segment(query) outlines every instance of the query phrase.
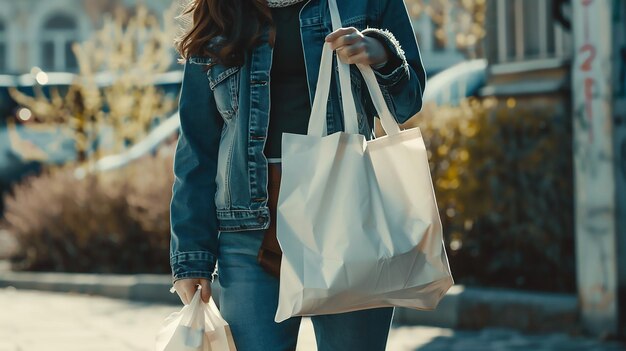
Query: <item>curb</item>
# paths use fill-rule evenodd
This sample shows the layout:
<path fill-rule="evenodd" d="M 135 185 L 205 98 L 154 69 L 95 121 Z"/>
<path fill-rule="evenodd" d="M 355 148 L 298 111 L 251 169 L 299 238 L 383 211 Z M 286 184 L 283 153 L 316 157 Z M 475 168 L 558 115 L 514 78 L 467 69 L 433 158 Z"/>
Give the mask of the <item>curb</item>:
<path fill-rule="evenodd" d="M 579 330 L 579 304 L 576 295 L 538 292 L 530 292 L 490 288 L 465 287 L 460 285 L 454 285 L 447 293 L 434 311 L 422 311 L 403 308 L 397 308 L 394 314 L 394 323 L 401 325 L 427 325 L 445 328 L 478 329 L 489 327 L 510 328 L 526 332 L 570 332 Z M 170 275 L 154 274 L 120 275 L 97 274 L 49 273 L 21 272 L 0 272 L 0 288 L 9 287 L 34 290 L 88 294 L 144 302 L 180 305 L 181 301 L 176 294 L 170 293 L 171 279 Z M 216 293 L 220 288 L 215 283 L 212 288 Z"/>
<path fill-rule="evenodd" d="M 434 311 L 422 311 L 407 309 L 397 309 L 395 319 L 399 324 L 414 325 L 428 325 L 446 328 L 475 329 L 481 329 L 489 327 L 510 328 L 526 332 L 575 332 L 580 330 L 579 315 L 579 304 L 577 296 L 573 294 L 566 294 L 510 290 L 506 289 L 467 287 L 455 285 L 447 293 Z"/>
<path fill-rule="evenodd" d="M 12 272 L 1 272 L 0 277 L 0 287 L 13 287 L 17 289 L 21 289 L 88 294 L 134 301 L 171 304 L 180 304 L 181 302 L 177 295 L 168 292 L 172 285 L 170 275 L 148 274 L 126 275 L 92 274 L 56 273 Z"/>

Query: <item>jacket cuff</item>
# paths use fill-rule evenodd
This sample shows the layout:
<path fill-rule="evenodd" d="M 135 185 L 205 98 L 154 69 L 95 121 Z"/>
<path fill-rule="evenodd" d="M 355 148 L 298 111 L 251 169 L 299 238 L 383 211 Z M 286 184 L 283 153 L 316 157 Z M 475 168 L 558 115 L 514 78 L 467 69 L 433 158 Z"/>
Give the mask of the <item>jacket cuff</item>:
<path fill-rule="evenodd" d="M 182 252 L 175 254 L 170 257 L 170 264 L 172 271 L 172 283 L 184 278 L 200 278 L 212 281 L 212 278 L 216 263 L 216 257 L 211 253 L 203 251 L 191 251 L 189 252 Z"/>
<path fill-rule="evenodd" d="M 383 68 L 373 70 L 376 76 L 378 81 L 381 86 L 390 87 L 398 83 L 409 76 L 409 66 L 404 52 L 400 44 L 391 31 L 374 28 L 367 28 L 361 32 L 362 34 L 379 40 L 385 47 L 389 56 L 387 64 Z"/>

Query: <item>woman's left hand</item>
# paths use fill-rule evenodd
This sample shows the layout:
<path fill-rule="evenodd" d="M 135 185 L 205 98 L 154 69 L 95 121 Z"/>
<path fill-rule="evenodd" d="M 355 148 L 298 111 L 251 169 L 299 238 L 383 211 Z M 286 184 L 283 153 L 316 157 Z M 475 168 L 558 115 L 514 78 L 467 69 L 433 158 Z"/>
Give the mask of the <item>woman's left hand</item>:
<path fill-rule="evenodd" d="M 328 35 L 325 40 L 330 43 L 333 50 L 336 50 L 338 56 L 341 61 L 347 64 L 354 64 L 379 65 L 388 61 L 388 56 L 387 51 L 379 40 L 364 35 L 354 27 L 341 28 Z"/>

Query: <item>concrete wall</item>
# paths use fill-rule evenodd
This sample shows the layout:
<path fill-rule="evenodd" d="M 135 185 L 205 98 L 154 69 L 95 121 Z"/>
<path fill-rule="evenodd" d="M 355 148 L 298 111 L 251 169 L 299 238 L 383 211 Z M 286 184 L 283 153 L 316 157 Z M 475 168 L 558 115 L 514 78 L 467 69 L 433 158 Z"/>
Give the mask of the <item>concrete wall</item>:
<path fill-rule="evenodd" d="M 577 282 L 583 323 L 588 330 L 600 335 L 613 334 L 618 332 L 619 271 L 623 269 L 618 266 L 618 238 L 626 234 L 617 231 L 616 180 L 614 150 L 614 104 L 616 100 L 614 77 L 621 68 L 613 62 L 614 42 L 614 32 L 624 32 L 623 18 L 621 27 L 613 23 L 616 8 L 624 3 L 608 0 L 584 1 L 573 1 L 573 26 L 575 53 L 572 69 L 572 80 L 574 135 L 575 193 L 577 264 Z"/>
<path fill-rule="evenodd" d="M 618 305 L 618 334 L 626 340 L 626 1 L 614 2 L 612 21 L 613 31 L 613 46 L 612 60 L 615 73 L 613 77 L 613 106 L 614 128 L 613 133 L 615 162 L 616 198 L 617 239 L 618 273 L 618 294 L 619 298 Z"/>

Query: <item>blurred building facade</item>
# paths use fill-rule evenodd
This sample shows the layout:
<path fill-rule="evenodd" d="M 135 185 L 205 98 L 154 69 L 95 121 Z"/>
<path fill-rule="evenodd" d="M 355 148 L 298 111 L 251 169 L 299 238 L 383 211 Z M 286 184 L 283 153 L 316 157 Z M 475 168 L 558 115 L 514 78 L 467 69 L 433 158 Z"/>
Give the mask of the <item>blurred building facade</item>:
<path fill-rule="evenodd" d="M 546 96 L 559 105 L 569 105 L 569 73 L 573 47 L 572 42 L 571 23 L 565 16 L 566 7 L 560 5 L 558 0 L 503 1 L 499 0 L 489 0 L 487 12 L 485 48 L 489 66 L 489 83 L 483 92 L 486 95 L 526 97 L 536 95 Z"/>
<path fill-rule="evenodd" d="M 155 13 L 160 14 L 174 2 L 170 0 L 18 0 L 0 0 L 0 74 L 20 74 L 28 72 L 35 65 L 47 71 L 76 71 L 77 63 L 71 51 L 71 42 L 86 40 L 101 23 L 104 14 L 111 13 L 120 5 L 132 8 L 138 2 L 144 3 Z M 449 30 L 446 34 L 449 38 L 445 42 L 437 39 L 435 33 L 437 26 L 425 12 L 412 20 L 419 41 L 423 61 L 431 74 L 442 70 L 464 60 L 466 55 L 457 49 L 453 31 Z"/>
<path fill-rule="evenodd" d="M 438 39 L 435 33 L 438 26 L 427 13 L 422 13 L 412 18 L 412 22 L 413 26 L 419 46 L 422 60 L 426 69 L 430 75 L 441 71 L 467 59 L 464 53 L 457 48 L 454 32 L 451 27 L 444 28 L 447 40 L 443 41 Z"/>
<path fill-rule="evenodd" d="M 620 335 L 626 338 L 626 165 L 626 43 L 626 2 L 607 0 L 488 0 L 485 48 L 488 61 L 488 82 L 482 90 L 482 95 L 516 99 L 517 106 L 547 110 L 566 118 L 558 118 L 571 124 L 573 169 L 561 176 L 574 178 L 573 201 L 576 251 L 577 291 L 579 296 L 581 319 L 586 329 L 599 335 Z"/>
<path fill-rule="evenodd" d="M 37 66 L 47 71 L 65 71 L 72 72 L 77 70 L 77 63 L 71 50 L 71 46 L 73 42 L 87 39 L 95 29 L 99 27 L 105 14 L 110 14 L 121 7 L 133 8 L 138 1 L 133 0 L 0 0 L 0 74 L 22 74 L 30 71 L 31 67 Z M 152 12 L 160 14 L 173 3 L 169 0 L 145 0 L 140 2 L 144 3 Z"/>

